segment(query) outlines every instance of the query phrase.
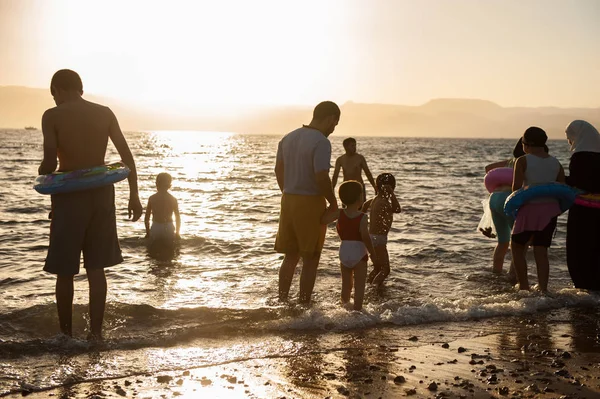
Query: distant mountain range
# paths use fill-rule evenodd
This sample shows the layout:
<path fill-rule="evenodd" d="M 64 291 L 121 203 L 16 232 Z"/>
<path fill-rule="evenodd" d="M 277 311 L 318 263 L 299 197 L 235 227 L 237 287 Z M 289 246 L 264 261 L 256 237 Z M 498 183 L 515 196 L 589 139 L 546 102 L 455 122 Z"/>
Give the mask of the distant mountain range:
<path fill-rule="evenodd" d="M 516 138 L 528 127 L 533 125 L 543 127 L 551 138 L 564 138 L 564 127 L 574 119 L 585 119 L 600 129 L 600 108 L 502 107 L 490 101 L 471 99 L 434 99 L 420 106 L 413 106 L 348 102 L 342 105 L 342 119 L 336 132 L 340 135 L 460 137 Z M 192 130 L 225 131 L 258 134 L 284 134 L 303 123 L 309 123 L 312 113 L 312 107 L 292 106 L 249 108 L 230 116 L 213 116 L 203 112 L 170 112 L 154 108 L 145 108 L 111 99 L 86 94 L 83 98 L 110 106 L 116 114 L 123 130 L 132 131 L 155 130 Z M 54 105 L 48 89 L 42 89 L 13 86 L 0 86 L 0 128 L 22 129 L 26 126 L 39 127 L 42 113 Z"/>

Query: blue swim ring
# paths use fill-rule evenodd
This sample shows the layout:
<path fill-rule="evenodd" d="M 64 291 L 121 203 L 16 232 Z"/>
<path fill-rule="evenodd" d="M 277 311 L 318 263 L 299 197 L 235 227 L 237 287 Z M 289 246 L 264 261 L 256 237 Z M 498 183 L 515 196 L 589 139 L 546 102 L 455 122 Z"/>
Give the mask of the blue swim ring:
<path fill-rule="evenodd" d="M 106 186 L 117 182 L 126 179 L 131 170 L 122 162 L 113 163 L 96 167 L 66 172 L 57 172 L 45 175 L 38 176 L 35 180 L 34 188 L 38 193 L 45 194 L 55 194 L 80 191 Z"/>
<path fill-rule="evenodd" d="M 573 204 L 577 195 L 577 191 L 565 184 L 559 183 L 550 183 L 546 184 L 534 185 L 522 188 L 512 193 L 506 200 L 504 207 L 504 213 L 509 216 L 515 218 L 520 207 L 526 203 L 534 199 L 545 198 L 550 198 L 555 199 L 558 201 L 561 211 L 564 212 L 570 208 Z"/>

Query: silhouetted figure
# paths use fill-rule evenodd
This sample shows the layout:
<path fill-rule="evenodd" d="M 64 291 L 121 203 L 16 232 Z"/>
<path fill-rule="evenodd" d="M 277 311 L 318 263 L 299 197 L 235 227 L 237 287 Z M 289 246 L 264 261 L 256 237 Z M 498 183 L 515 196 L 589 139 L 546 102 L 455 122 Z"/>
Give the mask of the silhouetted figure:
<path fill-rule="evenodd" d="M 64 334 L 72 336 L 73 276 L 79 273 L 80 256 L 82 251 L 89 285 L 90 339 L 97 340 L 102 339 L 102 327 L 107 289 L 104 268 L 118 264 L 123 261 L 117 235 L 114 188 L 112 184 L 104 187 L 82 191 L 52 195 L 52 216 L 49 248 L 44 270 L 57 275 L 56 296 L 60 328 Z M 65 172 L 105 165 L 105 156 L 108 140 L 112 141 L 123 161 L 131 169 L 128 178 L 130 192 L 128 210 L 133 221 L 137 221 L 143 212 L 138 193 L 136 168 L 133 157 L 115 116 L 109 108 L 84 100 L 82 82 L 77 72 L 65 69 L 55 73 L 51 81 L 51 93 L 57 106 L 47 110 L 42 117 L 44 158 L 39 168 L 39 174 L 47 174 L 56 171 L 58 158 L 58 171 Z"/>
<path fill-rule="evenodd" d="M 171 187 L 172 179 L 171 175 L 167 173 L 159 173 L 156 179 L 156 183 L 157 193 L 153 195 L 149 198 L 144 221 L 145 225 L 147 242 L 150 253 L 161 258 L 167 258 L 173 254 L 176 242 L 180 237 L 181 218 L 180 217 L 177 199 L 168 192 Z M 173 215 L 175 215 L 176 224 L 173 223 Z M 150 219 L 152 216 L 152 224 L 150 227 Z"/>
<path fill-rule="evenodd" d="M 569 210 L 567 226 L 566 248 L 568 269 L 575 287 L 593 290 L 600 290 L 600 208 L 574 204 Z M 589 194 L 600 195 L 600 136 L 597 130 L 589 123 L 581 120 L 576 120 L 569 124 L 565 132 L 573 153 L 571 157 L 569 169 L 571 175 L 565 180 L 568 184 Z M 600 196 L 596 200 L 600 206 Z"/>
<path fill-rule="evenodd" d="M 327 101 L 319 104 L 315 107 L 311 123 L 295 130 L 283 137 L 278 146 L 276 158 L 275 172 L 278 185 L 282 193 L 279 225 L 275 245 L 275 251 L 286 254 L 279 270 L 279 300 L 287 300 L 295 269 L 301 257 L 303 262 L 300 284 L 299 302 L 304 303 L 310 302 L 321 252 L 325 240 L 326 226 L 321 224 L 321 217 L 327 209 L 326 200 L 329 204 L 329 210 L 336 211 L 338 207 L 329 175 L 331 156 L 331 144 L 327 138 L 334 130 L 340 119 L 340 109 L 335 103 Z"/>
<path fill-rule="evenodd" d="M 372 175 L 367 165 L 366 160 L 363 155 L 357 153 L 357 144 L 355 138 L 347 138 L 342 142 L 346 153 L 343 155 L 337 158 L 332 179 L 332 183 L 334 190 L 336 185 L 340 170 L 340 167 L 343 173 L 343 181 L 354 180 L 359 181 L 363 186 L 363 195 L 366 201 L 366 189 L 362 177 L 362 172 L 364 171 L 367 178 L 377 194 L 377 187 Z"/>

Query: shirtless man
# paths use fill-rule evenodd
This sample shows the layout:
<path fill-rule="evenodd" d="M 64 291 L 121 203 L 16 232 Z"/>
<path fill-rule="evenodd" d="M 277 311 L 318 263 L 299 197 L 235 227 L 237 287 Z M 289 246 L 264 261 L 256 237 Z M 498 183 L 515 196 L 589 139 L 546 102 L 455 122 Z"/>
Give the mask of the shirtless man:
<path fill-rule="evenodd" d="M 82 250 L 89 286 L 90 340 L 101 340 L 107 289 L 104 268 L 123 262 L 117 234 L 113 185 L 88 190 L 52 195 L 52 218 L 50 230 L 50 242 L 44 270 L 57 275 L 56 298 L 61 333 L 72 336 L 73 277 L 79 272 L 80 257 Z M 110 138 L 125 164 L 131 169 L 128 178 L 130 192 L 128 208 L 129 216 L 134 222 L 140 218 L 142 209 L 138 193 L 137 176 L 134 159 L 114 114 L 109 108 L 82 99 L 83 90 L 81 79 L 76 72 L 67 69 L 56 72 L 52 78 L 50 88 L 56 107 L 47 110 L 42 116 L 43 146 L 43 160 L 37 172 L 41 175 L 57 171 L 64 172 L 104 165 L 107 143 Z"/>
<path fill-rule="evenodd" d="M 332 179 L 332 183 L 334 190 L 338 179 L 340 168 L 343 170 L 343 181 L 354 180 L 359 181 L 363 186 L 363 190 L 364 198 L 366 198 L 366 191 L 362 176 L 362 172 L 364 169 L 365 174 L 377 194 L 377 190 L 375 182 L 364 157 L 356 152 L 356 140 L 353 138 L 347 138 L 343 141 L 343 145 L 346 152 L 347 153 L 337 158 Z"/>

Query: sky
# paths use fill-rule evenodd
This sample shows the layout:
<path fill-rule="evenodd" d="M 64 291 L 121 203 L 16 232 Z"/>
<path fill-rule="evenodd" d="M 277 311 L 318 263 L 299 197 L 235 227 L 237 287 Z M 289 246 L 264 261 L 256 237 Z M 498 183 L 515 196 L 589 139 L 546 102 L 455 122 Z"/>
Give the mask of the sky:
<path fill-rule="evenodd" d="M 0 0 L 0 85 L 17 85 L 46 88 L 55 70 L 67 68 L 80 72 L 86 92 L 140 104 L 162 104 L 175 109 L 245 105 L 311 105 L 323 100 L 419 105 L 435 98 L 472 98 L 489 100 L 505 106 L 600 107 L 600 0 L 258 0 L 170 1 Z"/>

